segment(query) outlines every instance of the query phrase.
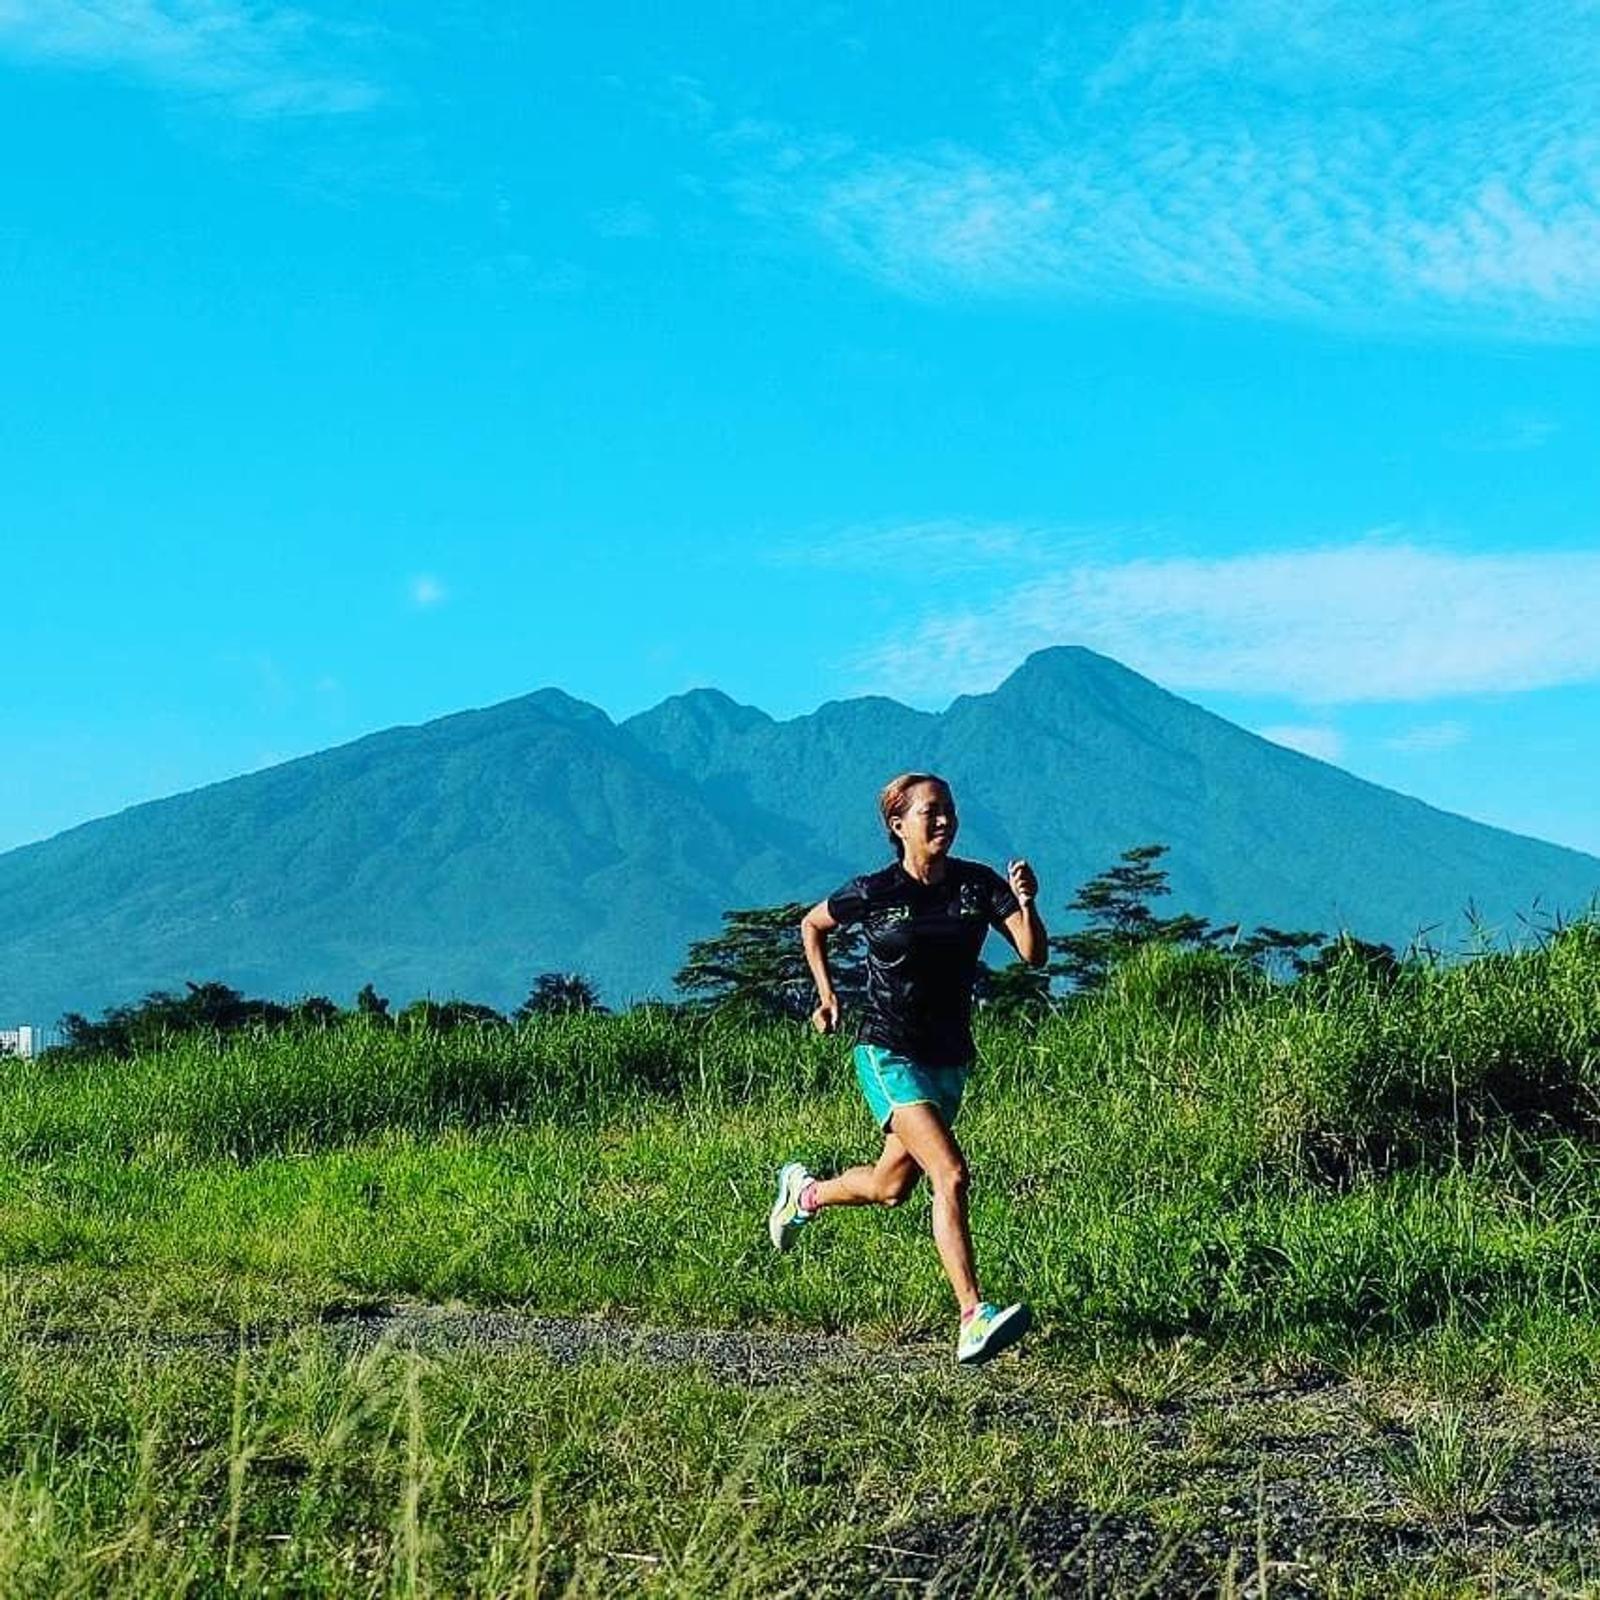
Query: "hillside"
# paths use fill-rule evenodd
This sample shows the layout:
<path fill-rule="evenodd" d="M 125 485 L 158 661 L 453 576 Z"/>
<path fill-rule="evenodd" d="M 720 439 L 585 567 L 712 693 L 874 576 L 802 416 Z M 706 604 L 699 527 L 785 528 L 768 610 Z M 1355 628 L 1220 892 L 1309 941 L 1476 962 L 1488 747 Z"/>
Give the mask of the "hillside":
<path fill-rule="evenodd" d="M 996 862 L 1026 852 L 1040 870 L 1046 919 L 1059 924 L 1071 890 L 1134 842 L 1168 842 L 1175 906 L 1224 920 L 1335 928 L 1400 944 L 1430 926 L 1437 942 L 1459 938 L 1468 902 L 1501 927 L 1532 908 L 1581 910 L 1600 889 L 1600 860 L 1455 817 L 1258 738 L 1089 650 L 1062 648 L 1037 653 L 992 694 L 962 697 L 939 715 L 872 698 L 833 703 L 784 722 L 707 689 L 676 697 L 622 723 L 554 689 L 364 740 L 96 821 L 0 857 L 0 1018 L 46 1020 L 206 975 L 264 995 L 349 994 L 367 980 L 400 999 L 429 991 L 513 1004 L 539 969 L 585 970 L 615 999 L 664 991 L 688 941 L 715 928 L 724 907 L 816 897 L 884 856 L 873 795 L 894 770 L 929 767 L 951 778 L 964 811 L 959 853 Z"/>

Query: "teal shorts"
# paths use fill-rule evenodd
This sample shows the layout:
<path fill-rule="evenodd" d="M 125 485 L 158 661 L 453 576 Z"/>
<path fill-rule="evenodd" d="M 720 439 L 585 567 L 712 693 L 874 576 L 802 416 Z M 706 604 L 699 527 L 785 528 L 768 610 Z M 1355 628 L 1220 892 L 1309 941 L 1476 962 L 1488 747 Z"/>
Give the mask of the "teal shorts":
<path fill-rule="evenodd" d="M 920 1064 L 878 1045 L 859 1043 L 854 1047 L 853 1058 L 858 1081 L 878 1126 L 887 1134 L 894 1108 L 915 1104 L 931 1104 L 939 1110 L 947 1126 L 953 1123 L 958 1112 L 969 1071 L 968 1067 L 934 1067 Z"/>

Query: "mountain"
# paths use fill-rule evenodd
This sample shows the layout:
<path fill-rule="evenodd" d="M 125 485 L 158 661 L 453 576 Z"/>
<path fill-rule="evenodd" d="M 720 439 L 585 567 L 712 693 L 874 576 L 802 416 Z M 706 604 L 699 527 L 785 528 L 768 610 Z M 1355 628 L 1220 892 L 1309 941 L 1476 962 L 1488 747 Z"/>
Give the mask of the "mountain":
<path fill-rule="evenodd" d="M 1094 652 L 1068 646 L 1036 653 L 992 694 L 959 697 L 943 714 L 922 713 L 878 697 L 833 702 L 784 722 L 708 688 L 675 697 L 622 723 L 554 689 L 414 727 L 395 728 L 325 752 L 99 820 L 0 856 L 0 1022 L 99 1008 L 188 978 L 217 977 L 255 994 L 349 996 L 367 980 L 400 1000 L 426 992 L 514 1004 L 540 969 L 581 969 L 615 999 L 666 991 L 688 941 L 715 929 L 726 907 L 815 898 L 887 857 L 874 797 L 888 775 L 913 767 L 949 777 L 962 815 L 959 853 L 996 863 L 1026 853 L 1040 872 L 1045 920 L 1059 926 L 1071 892 L 1134 843 L 1167 842 L 1175 908 L 1225 921 L 1336 929 L 1399 944 L 1430 927 L 1437 944 L 1459 940 L 1469 903 L 1492 924 L 1512 928 L 1519 913 L 1583 910 L 1600 890 L 1600 859 L 1449 815 L 1245 732 Z"/>
<path fill-rule="evenodd" d="M 1600 890 L 1600 859 L 1445 813 L 1258 737 L 1181 699 L 1110 659 L 1077 647 L 1057 647 L 1034 654 L 992 694 L 959 697 L 942 715 L 918 713 L 881 698 L 834 703 L 792 721 L 727 726 L 719 737 L 683 738 L 685 723 L 716 721 L 725 697 L 699 690 L 629 719 L 623 727 L 685 777 L 768 812 L 799 799 L 807 839 L 829 854 L 853 861 L 882 850 L 871 796 L 888 773 L 910 767 L 940 772 L 955 786 L 962 819 L 959 852 L 997 862 L 1025 852 L 1041 871 L 1045 914 L 1132 843 L 1170 844 L 1171 906 L 1222 920 L 1352 931 L 1401 945 L 1428 928 L 1438 943 L 1463 937 L 1468 903 L 1492 923 L 1513 924 L 1519 912 L 1583 909 Z"/>

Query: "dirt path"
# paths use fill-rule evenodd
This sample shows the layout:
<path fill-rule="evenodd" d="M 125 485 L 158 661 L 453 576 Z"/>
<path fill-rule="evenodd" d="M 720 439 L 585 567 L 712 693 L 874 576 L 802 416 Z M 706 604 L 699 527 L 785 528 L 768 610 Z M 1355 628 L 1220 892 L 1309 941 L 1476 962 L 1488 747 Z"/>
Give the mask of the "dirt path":
<path fill-rule="evenodd" d="M 1024 1574 L 1030 1591 L 1050 1595 L 1273 1596 L 1286 1600 L 1335 1595 L 1600 1596 L 1600 1434 L 1595 1417 L 1511 1408 L 1499 1401 L 1415 1402 L 1347 1380 L 1246 1384 L 1199 1391 L 1160 1404 L 1125 1407 L 1087 1398 L 1077 1419 L 1099 1424 L 1107 1444 L 1084 1446 L 1097 1505 L 1074 1499 L 1036 1500 L 1009 1516 L 969 1516 L 930 1521 L 900 1532 L 857 1574 L 861 1589 L 888 1594 L 920 1582 L 940 1595 L 1003 1593 L 987 1577 L 1001 1570 Z"/>
<path fill-rule="evenodd" d="M 870 1370 L 921 1368 L 951 1361 L 951 1352 L 931 1345 L 873 1347 L 841 1335 L 806 1332 L 791 1335 L 768 1331 L 657 1327 L 585 1317 L 549 1317 L 516 1312 L 460 1309 L 420 1304 L 404 1304 L 328 1319 L 321 1326 L 360 1345 L 388 1344 L 430 1352 L 535 1349 L 559 1362 L 575 1362 L 597 1356 L 630 1358 L 660 1365 L 701 1365 L 719 1380 L 765 1387 L 820 1368 Z"/>
<path fill-rule="evenodd" d="M 246 1345 L 258 1348 L 310 1328 L 361 1351 L 383 1344 L 433 1354 L 534 1350 L 565 1364 L 600 1356 L 628 1358 L 663 1366 L 699 1365 L 720 1381 L 765 1388 L 822 1368 L 840 1371 L 922 1370 L 952 1364 L 952 1350 L 940 1344 L 874 1346 L 840 1335 L 806 1331 L 794 1334 L 757 1330 L 660 1327 L 594 1317 L 557 1316 L 412 1303 L 401 1303 L 369 1308 L 332 1310 L 313 1322 L 259 1322 L 242 1333 Z M 225 1331 L 86 1329 L 50 1330 L 46 1341 L 74 1345 L 136 1341 L 150 1350 L 237 1349 L 242 1334 Z"/>
<path fill-rule="evenodd" d="M 1047 1436 L 1066 1422 L 1087 1426 L 1085 1458 L 1098 1457 L 1101 1505 L 1062 1500 L 1031 1504 L 1003 1517 L 963 1517 L 909 1527 L 863 1552 L 863 1564 L 844 1584 L 848 1593 L 972 1595 L 1015 1592 L 999 1574 L 1023 1572 L 1040 1593 L 1171 1597 L 1223 1593 L 1310 1597 L 1355 1587 L 1378 1596 L 1402 1578 L 1507 1595 L 1595 1593 L 1600 1582 L 1600 1441 L 1593 1418 L 1508 1411 L 1501 1402 L 1412 1403 L 1322 1373 L 1295 1380 L 1246 1379 L 1161 1400 L 1084 1396 L 1064 1405 L 1011 1384 L 997 1402 L 1018 1437 Z M 363 1347 L 382 1342 L 427 1351 L 534 1348 L 561 1362 L 601 1355 L 702 1366 L 724 1381 L 767 1387 L 821 1372 L 950 1371 L 952 1353 L 943 1343 L 874 1347 L 843 1336 L 634 1326 L 599 1320 L 407 1305 L 329 1323 Z"/>
<path fill-rule="evenodd" d="M 1241 1381 L 1156 1400 L 1081 1394 L 1067 1401 L 1012 1383 L 995 1395 L 1006 1428 L 1023 1440 L 1077 1427 L 1093 1506 L 1078 1500 L 1039 1500 L 998 1516 L 933 1519 L 864 1546 L 850 1572 L 819 1577 L 818 1597 L 831 1594 L 1086 1595 L 1387 1595 L 1405 1578 L 1449 1593 L 1519 1595 L 1600 1594 L 1600 1429 L 1595 1418 L 1520 1410 L 1487 1400 L 1425 1405 L 1324 1375 L 1288 1382 Z M 721 1381 L 765 1388 L 816 1375 L 952 1370 L 951 1351 L 943 1343 L 877 1347 L 841 1335 L 641 1326 L 587 1317 L 556 1317 L 411 1303 L 330 1313 L 316 1323 L 260 1325 L 245 1337 L 262 1346 L 312 1326 L 358 1353 L 384 1345 L 434 1354 L 535 1350 L 564 1364 L 608 1356 L 702 1368 Z M 171 1332 L 135 1335 L 148 1349 L 237 1348 L 238 1334 Z M 46 1337 L 74 1344 L 129 1340 L 128 1332 L 63 1331 Z"/>

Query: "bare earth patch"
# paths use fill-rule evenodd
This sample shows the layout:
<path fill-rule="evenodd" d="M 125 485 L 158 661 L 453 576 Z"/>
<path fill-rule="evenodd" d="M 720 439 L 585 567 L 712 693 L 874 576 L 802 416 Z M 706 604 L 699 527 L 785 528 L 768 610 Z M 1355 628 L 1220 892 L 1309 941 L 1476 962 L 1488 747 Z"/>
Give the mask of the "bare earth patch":
<path fill-rule="evenodd" d="M 875 1551 L 853 1577 L 866 1593 L 1003 1594 L 1008 1583 L 1038 1594 L 1251 1595 L 1395 1594 L 1408 1582 L 1426 1593 L 1588 1594 L 1600 1583 L 1600 1443 L 1592 1417 L 1509 1414 L 1499 1402 L 1414 1406 L 1349 1381 L 1226 1388 L 1144 1408 L 1087 1403 L 1079 1421 L 1092 1497 L 1028 1505 L 1015 1518 L 965 1517 L 907 1527 Z"/>
<path fill-rule="evenodd" d="M 1408 1581 L 1425 1593 L 1570 1594 L 1600 1586 L 1600 1430 L 1595 1416 L 1500 1400 L 1423 1400 L 1321 1373 L 1287 1381 L 1234 1381 L 1155 1399 L 1026 1383 L 1026 1355 L 1003 1358 L 1010 1381 L 995 1387 L 985 1424 L 1071 1457 L 1080 1494 L 1019 1503 L 1012 1512 L 905 1522 L 858 1546 L 841 1566 L 815 1575 L 816 1595 L 1254 1595 L 1394 1594 Z M 432 1356 L 532 1350 L 563 1365 L 603 1359 L 703 1370 L 719 1382 L 775 1391 L 882 1374 L 949 1376 L 954 1362 L 944 1344 L 875 1345 L 838 1335 L 644 1326 L 596 1317 L 561 1317 L 412 1303 L 330 1311 L 314 1326 L 355 1353 L 384 1345 Z M 140 1336 L 152 1349 L 234 1348 L 240 1334 L 149 1330 Z M 306 1326 L 279 1323 L 249 1331 L 247 1343 L 269 1343 Z M 46 1335 L 70 1345 L 129 1338 L 90 1330 Z M 973 1371 L 959 1381 L 982 1386 L 985 1374 Z"/>

